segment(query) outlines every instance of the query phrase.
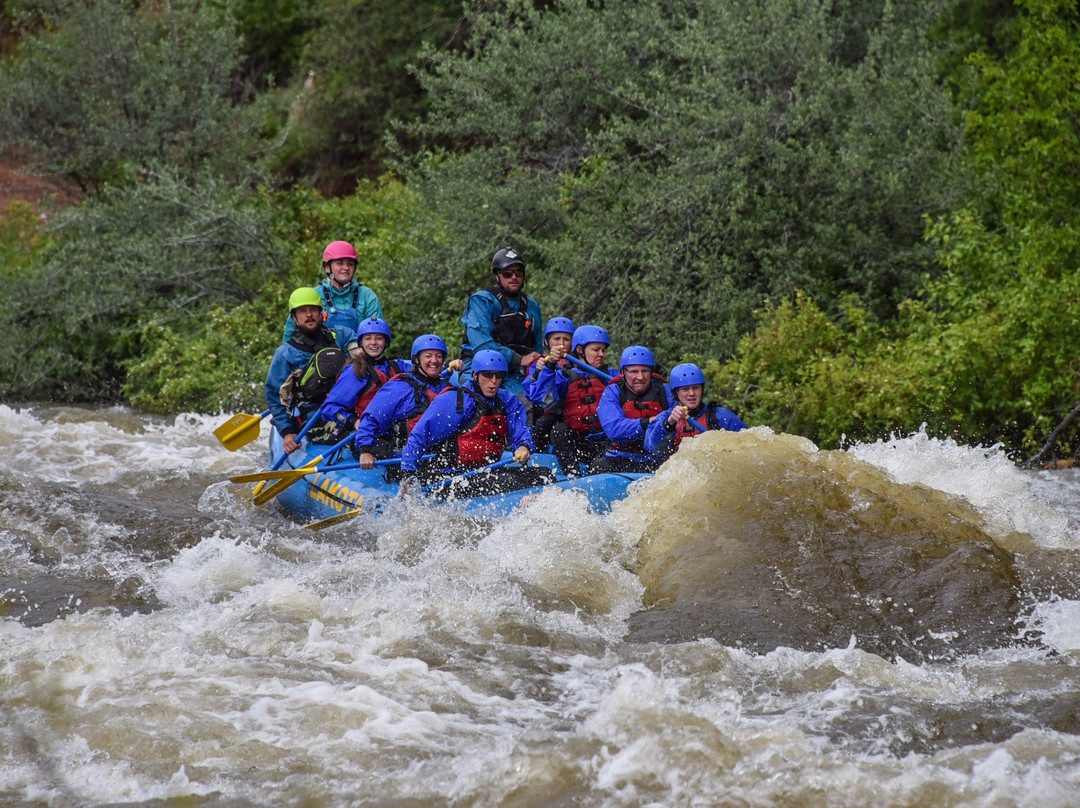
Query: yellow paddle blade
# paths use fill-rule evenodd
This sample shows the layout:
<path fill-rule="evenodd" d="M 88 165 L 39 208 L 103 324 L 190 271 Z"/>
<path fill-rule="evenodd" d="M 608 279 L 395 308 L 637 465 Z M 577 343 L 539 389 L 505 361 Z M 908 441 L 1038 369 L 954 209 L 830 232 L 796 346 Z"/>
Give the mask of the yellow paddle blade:
<path fill-rule="evenodd" d="M 283 479 L 261 490 L 253 490 L 253 504 L 259 506 L 272 499 L 303 477 L 315 472 L 315 467 L 323 460 L 323 456 L 319 455 L 304 466 L 294 470 L 279 471 L 275 474 Z"/>
<path fill-rule="evenodd" d="M 361 514 L 361 509 L 358 508 L 349 510 L 337 515 L 304 525 L 304 528 L 316 531 L 324 529 L 344 522 L 352 519 Z"/>
<path fill-rule="evenodd" d="M 304 476 L 302 473 L 298 474 L 294 472 L 288 476 L 268 486 L 258 493 L 254 495 L 253 500 L 254 505 L 259 506 L 274 498 Z"/>
<path fill-rule="evenodd" d="M 232 417 L 215 429 L 214 434 L 222 445 L 230 451 L 235 451 L 258 438 L 260 433 L 262 416 L 240 413 Z"/>

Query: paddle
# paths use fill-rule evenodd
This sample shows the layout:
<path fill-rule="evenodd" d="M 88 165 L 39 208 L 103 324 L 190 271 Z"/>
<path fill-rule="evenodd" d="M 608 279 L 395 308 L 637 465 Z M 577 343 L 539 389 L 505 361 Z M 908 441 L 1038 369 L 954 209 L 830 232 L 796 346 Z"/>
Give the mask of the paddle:
<path fill-rule="evenodd" d="M 230 451 L 235 451 L 256 439 L 260 435 L 261 421 L 271 413 L 268 408 L 257 416 L 245 413 L 240 413 L 233 416 L 214 430 L 214 434 L 222 445 Z"/>
<path fill-rule="evenodd" d="M 352 510 L 346 511 L 340 514 L 310 523 L 303 525 L 305 529 L 316 531 L 324 529 L 350 520 L 361 514 L 362 510 L 358 508 Z"/>
<path fill-rule="evenodd" d="M 582 370 L 592 373 L 605 382 L 611 382 L 613 377 L 606 373 L 571 355 L 567 355 L 565 358 L 568 362 Z"/>
<path fill-rule="evenodd" d="M 362 467 L 359 461 L 351 461 L 346 463 L 325 465 L 312 468 L 310 462 L 296 469 L 278 470 L 273 470 L 245 473 L 230 476 L 229 480 L 236 483 L 263 481 L 288 478 L 297 479 L 314 473 L 343 470 L 356 469 Z M 391 458 L 373 461 L 375 466 L 386 466 L 400 464 L 400 458 Z M 323 458 L 315 458 L 320 461 Z"/>
<path fill-rule="evenodd" d="M 422 487 L 420 492 L 426 492 L 446 487 L 458 480 L 465 479 L 487 471 L 493 470 L 509 466 L 518 463 L 512 457 L 507 459 L 499 460 L 485 466 L 467 471 Z"/>
<path fill-rule="evenodd" d="M 353 462 L 312 467 L 310 463 L 299 469 L 281 472 L 282 478 L 254 496 L 253 501 L 256 506 L 261 505 L 280 494 L 300 479 L 312 474 L 353 469 L 361 467 L 359 460 Z M 380 466 L 396 465 L 400 463 L 400 458 L 391 458 L 385 460 L 375 461 L 375 465 Z M 328 450 L 327 454 L 331 454 L 345 442 Z M 352 438 L 351 434 L 346 441 Z"/>
<path fill-rule="evenodd" d="M 288 475 L 268 487 L 264 488 L 265 483 L 261 481 L 254 491 L 253 503 L 257 506 L 261 505 L 273 498 L 290 486 L 302 476 L 306 470 L 312 470 L 324 459 L 345 446 L 355 438 L 355 434 L 351 433 L 339 442 L 319 455 L 299 469 L 285 471 L 275 476 Z M 271 471 L 278 469 L 284 462 L 287 456 L 283 454 L 275 463 Z M 305 427 L 310 426 L 314 418 Z"/>
<path fill-rule="evenodd" d="M 693 427 L 700 432 L 705 432 L 707 428 L 703 426 L 693 418 L 687 417 L 689 418 L 684 419 Z"/>
<path fill-rule="evenodd" d="M 322 412 L 322 407 L 319 407 L 311 416 L 296 436 L 295 440 L 299 444 L 300 442 L 310 429 L 320 417 Z M 272 466 L 270 470 L 275 470 L 281 467 L 289 455 L 284 452 Z M 264 487 L 264 482 L 260 482 L 253 490 L 253 495 L 258 495 Z M 321 455 L 315 462 L 321 461 L 322 457 Z"/>

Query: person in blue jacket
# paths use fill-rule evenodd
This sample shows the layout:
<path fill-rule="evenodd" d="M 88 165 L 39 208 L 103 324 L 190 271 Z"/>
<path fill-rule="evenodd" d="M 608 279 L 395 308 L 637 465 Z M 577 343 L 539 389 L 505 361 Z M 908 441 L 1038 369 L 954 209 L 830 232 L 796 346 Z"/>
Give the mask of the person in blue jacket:
<path fill-rule="evenodd" d="M 700 431 L 715 430 L 742 431 L 748 426 L 732 411 L 713 402 L 704 402 L 705 377 L 700 368 L 692 363 L 684 363 L 677 366 L 671 371 L 669 385 L 677 401 L 673 407 L 663 412 L 647 429 L 644 445 L 646 451 L 661 459 L 665 459 L 677 450 L 682 440 L 695 437 Z M 689 420 L 696 422 L 696 428 Z"/>
<path fill-rule="evenodd" d="M 508 372 L 508 363 L 502 354 L 494 350 L 481 350 L 472 357 L 472 378 L 458 387 L 448 389 L 435 398 L 413 428 L 401 456 L 401 473 L 408 478 L 438 479 L 463 470 L 479 469 L 500 459 L 505 449 L 513 450 L 513 459 L 524 466 L 535 449 L 527 424 L 524 406 L 516 396 L 500 386 Z M 526 471 L 550 472 L 548 469 L 516 469 L 512 475 L 489 475 L 503 491 L 535 484 Z M 423 456 L 433 454 L 433 459 L 422 461 Z M 403 488 L 410 488 L 408 479 Z M 479 476 L 471 479 L 480 483 Z"/>
<path fill-rule="evenodd" d="M 437 335 L 429 334 L 414 339 L 411 351 L 412 369 L 407 373 L 395 375 L 375 394 L 359 419 L 354 444 L 362 469 L 372 468 L 376 459 L 385 459 L 400 454 L 412 429 L 437 395 L 449 387 L 442 375 L 448 351 L 445 341 Z"/>
<path fill-rule="evenodd" d="M 516 394 L 521 393 L 525 371 L 543 352 L 541 325 L 543 321 L 539 304 L 524 293 L 525 277 L 525 263 L 519 253 L 511 248 L 503 248 L 496 253 L 492 261 L 492 271 L 495 276 L 495 285 L 471 294 L 461 321 L 464 326 L 463 342 L 460 355 L 464 362 L 463 375 L 469 375 L 471 358 L 481 350 L 495 350 L 503 356 L 509 366 L 502 388 Z"/>
<path fill-rule="evenodd" d="M 553 427 L 562 420 L 561 400 L 545 395 L 551 384 L 556 368 L 565 364 L 564 358 L 570 351 L 575 325 L 568 317 L 554 317 L 547 321 L 544 331 L 544 346 L 549 353 L 538 358 L 529 368 L 522 385 L 525 397 L 534 407 L 532 422 L 532 431 L 534 443 L 539 451 L 546 451 Z"/>
<path fill-rule="evenodd" d="M 369 318 L 360 322 L 358 336 L 360 350 L 353 354 L 351 364 L 346 366 L 337 378 L 323 405 L 321 417 L 327 424 L 333 425 L 333 432 L 325 439 L 329 442 L 336 442 L 349 432 L 355 429 L 361 416 L 378 391 L 394 376 L 411 371 L 412 363 L 405 360 L 388 358 L 385 353 L 391 343 L 392 336 L 389 324 L 380 318 Z"/>
<path fill-rule="evenodd" d="M 344 327 L 327 328 L 324 324 L 321 298 L 311 287 L 294 290 L 289 299 L 290 317 L 295 323 L 295 329 L 288 339 L 275 350 L 265 383 L 265 394 L 268 407 L 271 412 L 271 423 L 283 438 L 284 451 L 289 454 L 299 447 L 294 436 L 300 432 L 302 424 L 294 415 L 288 403 L 282 399 L 282 388 L 295 372 L 305 369 L 314 355 L 323 348 L 337 347 L 346 357 L 357 345 L 354 331 Z M 301 409 L 299 415 L 302 422 L 321 402 L 309 402 L 310 410 Z"/>
<path fill-rule="evenodd" d="M 592 463 L 590 472 L 654 472 L 661 461 L 645 451 L 644 442 L 647 427 L 663 412 L 671 407 L 674 401 L 671 391 L 663 377 L 654 372 L 655 362 L 652 352 L 644 346 L 631 346 L 623 350 L 620 359 L 620 373 L 605 387 L 596 411 L 603 430 L 612 443 L 611 449 Z"/>
<path fill-rule="evenodd" d="M 589 372 L 565 360 L 556 363 L 542 358 L 535 363 L 525 382 L 525 391 L 532 401 L 546 413 L 557 411 L 559 416 L 550 433 L 551 446 L 561 468 L 567 476 L 577 476 L 611 446 L 602 430 L 597 413 L 599 402 L 607 382 L 618 373 L 604 362 L 611 339 L 605 329 L 595 325 L 584 325 L 573 330 L 569 355 L 598 372 Z M 557 349 L 553 348 L 550 358 L 555 360 Z M 534 442 L 538 443 L 534 421 Z"/>
<path fill-rule="evenodd" d="M 315 289 L 323 302 L 326 326 L 330 328 L 342 327 L 358 332 L 360 322 L 368 318 L 383 318 L 380 300 L 373 290 L 355 280 L 358 263 L 358 254 L 353 245 L 346 241 L 334 241 L 327 245 L 322 256 L 322 265 L 325 277 Z M 283 340 L 287 340 L 295 327 L 291 318 L 286 321 Z"/>

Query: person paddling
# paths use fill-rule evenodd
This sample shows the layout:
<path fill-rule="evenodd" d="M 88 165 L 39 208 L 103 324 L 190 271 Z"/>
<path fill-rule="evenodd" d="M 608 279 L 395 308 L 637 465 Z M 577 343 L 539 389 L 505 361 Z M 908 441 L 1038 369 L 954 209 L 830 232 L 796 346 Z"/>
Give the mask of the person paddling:
<path fill-rule="evenodd" d="M 608 472 L 654 472 L 661 461 L 644 450 L 644 439 L 647 426 L 674 403 L 672 394 L 663 377 L 654 372 L 655 360 L 651 351 L 645 346 L 631 346 L 623 350 L 620 359 L 621 374 L 612 379 L 603 392 L 597 411 L 603 431 L 612 442 L 612 448 L 594 461 L 590 468 L 591 473 Z"/>
<path fill-rule="evenodd" d="M 358 335 L 360 350 L 353 355 L 351 364 L 341 373 L 327 396 L 322 415 L 323 420 L 332 425 L 333 433 L 327 438 L 331 442 L 336 442 L 349 432 L 355 430 L 361 416 L 378 391 L 395 375 L 408 372 L 412 366 L 408 361 L 388 358 L 385 354 L 391 343 L 392 336 L 389 324 L 380 318 L 368 318 L 360 323 Z"/>
<path fill-rule="evenodd" d="M 426 334 L 413 341 L 411 352 L 412 369 L 408 372 L 395 375 L 381 387 L 364 410 L 358 422 L 354 444 L 354 452 L 364 469 L 373 468 L 376 459 L 387 459 L 400 454 L 410 433 L 436 396 L 450 386 L 442 375 L 448 351 L 446 342 L 436 334 Z"/>
<path fill-rule="evenodd" d="M 525 389 L 534 403 L 548 412 L 558 410 L 560 418 L 551 431 L 550 443 L 562 470 L 568 476 L 576 476 L 610 448 L 610 443 L 603 431 L 597 413 L 599 402 L 607 383 L 601 376 L 613 377 L 618 372 L 606 365 L 605 358 L 611 339 L 604 328 L 594 325 L 583 325 L 574 330 L 570 340 L 570 356 L 598 371 L 600 375 L 582 370 L 580 366 L 564 361 L 538 361 L 529 375 Z M 551 360 L 555 359 L 560 346 L 556 344 L 552 349 Z"/>
<path fill-rule="evenodd" d="M 669 385 L 677 401 L 673 407 L 663 412 L 647 429 L 644 445 L 646 451 L 661 459 L 665 459 L 677 450 L 682 440 L 695 437 L 699 432 L 711 430 L 741 431 L 749 427 L 732 411 L 714 402 L 704 402 L 705 377 L 700 368 L 694 363 L 684 363 L 676 366 L 671 372 Z"/>
<path fill-rule="evenodd" d="M 501 387 L 508 370 L 508 362 L 497 350 L 481 350 L 472 357 L 470 380 L 437 396 L 418 421 L 410 434 L 401 455 L 401 471 L 404 476 L 427 482 L 460 472 L 482 468 L 500 459 L 504 450 L 511 448 L 515 462 L 526 464 L 535 448 L 526 421 L 525 409 L 518 397 Z M 516 469 L 469 479 L 469 488 L 489 493 L 498 490 L 511 490 L 550 481 L 549 469 Z M 434 460 L 421 462 L 421 457 L 434 453 Z M 406 481 L 406 490 L 412 486 L 412 481 Z"/>
<path fill-rule="evenodd" d="M 570 350 L 575 324 L 567 317 L 553 317 L 546 323 L 544 333 L 544 344 L 549 353 L 537 359 L 530 367 L 522 385 L 525 396 L 535 406 L 532 422 L 533 443 L 543 452 L 548 446 L 552 430 L 562 419 L 562 400 L 544 395 L 550 387 L 554 372 L 559 367 Z"/>

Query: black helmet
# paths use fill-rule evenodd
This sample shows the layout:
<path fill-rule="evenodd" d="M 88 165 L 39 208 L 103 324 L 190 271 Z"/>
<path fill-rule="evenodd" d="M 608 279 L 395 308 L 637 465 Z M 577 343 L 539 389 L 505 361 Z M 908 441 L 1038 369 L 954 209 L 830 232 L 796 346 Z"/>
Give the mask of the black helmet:
<path fill-rule="evenodd" d="M 511 248 L 507 247 L 500 250 L 494 255 L 492 262 L 492 272 L 497 273 L 511 266 L 520 265 L 524 272 L 525 267 L 525 263 L 519 252 Z"/>

